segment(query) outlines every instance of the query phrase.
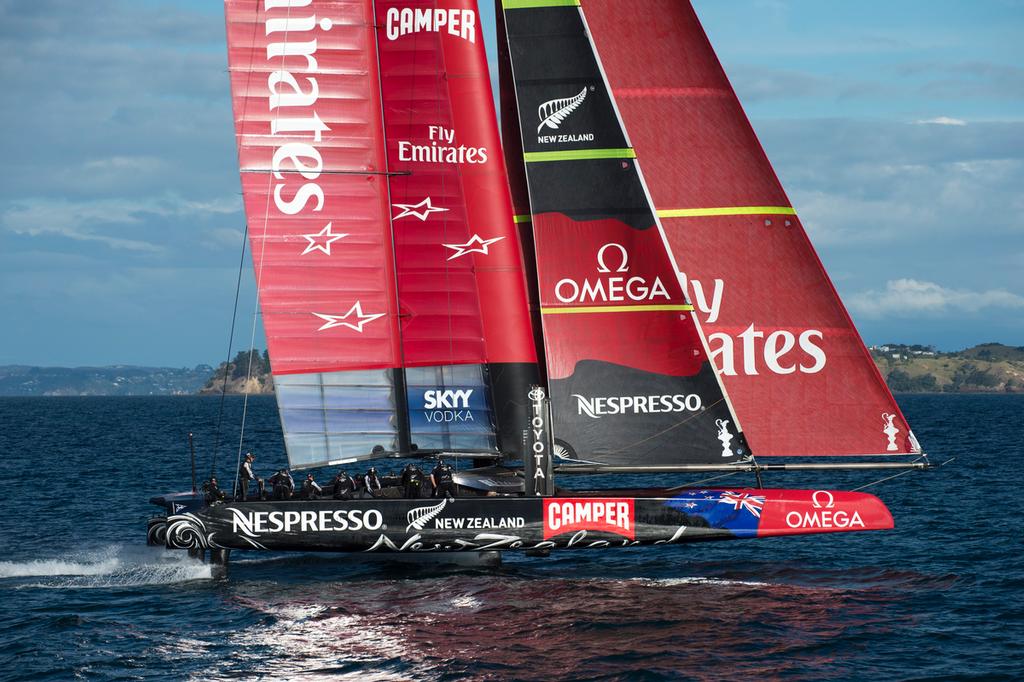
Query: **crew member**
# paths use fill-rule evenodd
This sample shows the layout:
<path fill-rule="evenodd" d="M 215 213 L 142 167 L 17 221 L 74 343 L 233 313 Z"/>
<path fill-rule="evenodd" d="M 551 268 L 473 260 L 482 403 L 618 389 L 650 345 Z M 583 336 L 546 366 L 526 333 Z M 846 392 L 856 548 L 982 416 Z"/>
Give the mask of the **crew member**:
<path fill-rule="evenodd" d="M 322 489 L 314 479 L 312 473 L 309 473 L 303 482 L 301 492 L 302 499 L 307 500 L 311 500 L 320 499 L 322 493 Z"/>
<path fill-rule="evenodd" d="M 366 473 L 363 480 L 363 487 L 365 494 L 373 498 L 381 497 L 382 484 L 375 467 L 370 467 Z"/>
<path fill-rule="evenodd" d="M 424 476 L 423 472 L 417 465 L 410 463 L 404 468 L 401 479 L 405 498 L 410 499 L 416 499 L 420 497 Z"/>
<path fill-rule="evenodd" d="M 239 483 L 239 498 L 242 502 L 247 500 L 249 482 L 255 480 L 257 484 L 258 499 L 262 499 L 264 495 L 264 482 L 254 474 L 253 467 L 255 456 L 249 451 L 240 466 L 238 475 Z"/>
<path fill-rule="evenodd" d="M 430 477 L 433 493 L 433 497 L 438 498 L 442 497 L 455 498 L 456 487 L 453 478 L 453 468 L 441 459 L 439 459 L 437 464 L 431 473 Z"/>
<path fill-rule="evenodd" d="M 218 483 L 216 477 L 212 477 L 202 485 L 202 491 L 204 495 L 205 504 L 210 505 L 215 502 L 224 501 L 225 497 L 224 492 L 219 489 Z"/>
<path fill-rule="evenodd" d="M 340 500 L 351 500 L 356 489 L 355 483 L 352 478 L 348 475 L 346 471 L 342 470 L 335 477 L 332 482 L 333 486 L 333 498 Z"/>
<path fill-rule="evenodd" d="M 280 470 L 268 479 L 272 486 L 273 500 L 289 500 L 293 495 L 295 486 L 294 481 L 288 469 Z"/>

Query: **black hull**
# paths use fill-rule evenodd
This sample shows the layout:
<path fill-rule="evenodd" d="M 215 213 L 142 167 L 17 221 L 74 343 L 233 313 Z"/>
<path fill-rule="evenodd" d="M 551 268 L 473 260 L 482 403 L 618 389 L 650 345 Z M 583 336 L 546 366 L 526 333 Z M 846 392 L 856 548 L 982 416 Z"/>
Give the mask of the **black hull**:
<path fill-rule="evenodd" d="M 589 549 L 815 533 L 891 529 L 892 519 L 884 505 L 872 495 L 837 491 L 735 490 L 649 491 L 594 490 L 571 497 L 469 497 L 454 499 L 393 499 L 231 502 L 209 505 L 169 502 L 165 529 L 150 529 L 149 537 L 163 537 L 169 549 L 243 549 L 316 552 L 463 552 L 522 550 Z"/>

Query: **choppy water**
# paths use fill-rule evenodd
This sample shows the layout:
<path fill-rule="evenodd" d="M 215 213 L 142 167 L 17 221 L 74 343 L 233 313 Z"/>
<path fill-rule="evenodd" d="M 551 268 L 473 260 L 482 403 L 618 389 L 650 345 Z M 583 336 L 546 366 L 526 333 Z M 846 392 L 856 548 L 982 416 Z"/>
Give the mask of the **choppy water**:
<path fill-rule="evenodd" d="M 187 430 L 194 429 L 205 474 L 218 403 L 216 398 L 80 398 L 0 399 L 0 449 L 7 461 L 7 493 L 0 500 L 0 680 L 224 679 L 734 679 L 746 675 L 769 679 L 1024 679 L 1024 525 L 1021 520 L 1024 396 L 905 396 L 900 400 L 921 441 L 938 462 L 955 455 L 958 461 L 937 471 L 909 474 L 872 488 L 893 509 L 896 531 L 559 554 L 546 559 L 507 555 L 501 569 L 365 562 L 361 557 L 234 553 L 228 578 L 214 578 L 209 567 L 182 554 L 144 547 L 149 494 L 188 488 Z M 265 473 L 284 460 L 273 399 L 251 401 L 246 446 L 261 454 L 257 467 Z M 770 487 L 857 487 L 883 474 L 863 473 L 769 475 Z M 230 400 L 221 466 L 223 480 L 234 468 L 241 400 Z M 618 483 L 651 483 L 638 476 Z"/>

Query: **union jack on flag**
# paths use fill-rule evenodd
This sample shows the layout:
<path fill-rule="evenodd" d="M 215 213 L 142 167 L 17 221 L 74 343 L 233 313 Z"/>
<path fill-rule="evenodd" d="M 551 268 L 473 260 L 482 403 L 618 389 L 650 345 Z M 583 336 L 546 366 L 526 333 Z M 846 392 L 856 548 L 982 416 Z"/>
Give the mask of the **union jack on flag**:
<path fill-rule="evenodd" d="M 732 504 L 735 510 L 744 509 L 749 512 L 755 517 L 760 518 L 760 514 L 766 499 L 765 496 L 758 496 L 747 493 L 738 493 L 731 491 L 724 491 L 718 501 L 719 503 Z"/>

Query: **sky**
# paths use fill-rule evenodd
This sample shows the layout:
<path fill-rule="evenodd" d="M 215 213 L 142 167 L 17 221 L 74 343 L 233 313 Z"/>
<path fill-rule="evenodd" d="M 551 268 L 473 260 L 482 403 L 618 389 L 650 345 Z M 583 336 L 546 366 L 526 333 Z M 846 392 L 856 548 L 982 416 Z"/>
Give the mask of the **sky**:
<path fill-rule="evenodd" d="M 0 364 L 189 366 L 221 361 L 227 350 L 244 223 L 227 74 L 222 4 L 217 0 L 0 0 L 0 148 L 5 156 L 0 197 Z M 923 343 L 951 350 L 991 341 L 1024 346 L 1024 0 L 694 0 L 695 7 L 776 170 L 866 343 Z M 250 262 L 246 256 L 234 349 L 248 348 L 256 305 Z M 484 1 L 480 16 L 485 28 L 493 26 L 493 9 Z M 266 345 L 257 325 L 254 345 Z"/>

